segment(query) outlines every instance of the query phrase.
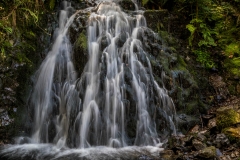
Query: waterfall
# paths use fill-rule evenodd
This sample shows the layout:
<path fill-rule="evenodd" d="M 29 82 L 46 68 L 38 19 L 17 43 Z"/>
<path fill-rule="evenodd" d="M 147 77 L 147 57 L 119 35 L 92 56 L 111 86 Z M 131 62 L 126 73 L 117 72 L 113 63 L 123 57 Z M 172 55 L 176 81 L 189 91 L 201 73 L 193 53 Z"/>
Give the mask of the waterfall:
<path fill-rule="evenodd" d="M 44 144 L 52 144 L 58 148 L 68 147 L 81 149 L 102 146 L 114 148 L 120 148 L 130 146 L 160 146 L 163 140 L 160 136 L 166 134 L 176 134 L 176 129 L 174 123 L 175 110 L 174 105 L 165 88 L 158 85 L 154 78 L 149 57 L 149 53 L 145 52 L 140 36 L 147 27 L 145 18 L 141 12 L 135 12 L 131 16 L 121 10 L 117 3 L 111 2 L 101 2 L 98 6 L 96 11 L 91 13 L 88 20 L 87 36 L 88 40 L 88 61 L 81 76 L 77 75 L 77 71 L 74 69 L 72 45 L 69 40 L 68 30 L 78 12 L 70 16 L 72 10 L 71 3 L 64 1 L 59 16 L 59 27 L 55 30 L 54 37 L 54 42 L 52 47 L 36 74 L 34 88 L 29 101 L 29 106 L 33 112 L 33 135 L 28 139 L 29 143 L 41 145 Z M 159 126 L 163 126 L 159 132 Z M 19 143 L 23 143 L 20 138 Z"/>
<path fill-rule="evenodd" d="M 33 131 L 32 142 L 37 143 L 53 143 L 60 147 L 67 145 L 73 146 L 79 148 L 87 148 L 93 146 L 125 147 L 130 145 L 145 146 L 149 145 L 156 146 L 161 142 L 156 127 L 154 113 L 158 108 L 162 109 L 163 123 L 167 123 L 173 132 L 175 132 L 175 127 L 173 122 L 174 114 L 174 104 L 164 88 L 160 88 L 154 79 L 150 62 L 142 46 L 142 42 L 138 38 L 142 30 L 147 27 L 146 21 L 143 15 L 138 13 L 132 17 L 123 12 L 117 4 L 112 2 L 102 2 L 98 7 L 96 12 L 91 13 L 88 22 L 88 55 L 89 59 L 82 74 L 78 79 L 72 61 L 72 54 L 71 45 L 68 39 L 68 28 L 72 22 L 76 14 L 68 19 L 69 9 L 68 2 L 64 2 L 64 10 L 60 11 L 59 22 L 59 27 L 56 31 L 56 38 L 51 50 L 45 60 L 40 67 L 36 83 L 31 98 L 31 104 L 34 109 L 34 127 Z M 135 117 L 135 136 L 131 142 L 126 130 L 128 119 L 127 111 L 135 109 L 136 113 L 132 113 Z M 130 87 L 135 103 L 129 105 L 125 102 L 130 100 L 126 92 Z M 79 90 L 84 90 L 83 97 L 79 96 Z M 151 102 L 154 96 L 157 101 Z M 158 103 L 151 108 L 152 103 Z M 130 76 L 130 80 L 127 80 L 127 76 Z M 123 42 L 119 45 L 121 38 Z"/>

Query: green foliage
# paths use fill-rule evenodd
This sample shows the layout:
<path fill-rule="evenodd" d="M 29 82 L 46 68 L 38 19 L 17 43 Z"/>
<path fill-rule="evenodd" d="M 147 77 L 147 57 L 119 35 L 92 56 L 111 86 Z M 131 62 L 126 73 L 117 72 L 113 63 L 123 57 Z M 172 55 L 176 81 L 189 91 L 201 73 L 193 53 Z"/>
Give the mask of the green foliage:
<path fill-rule="evenodd" d="M 203 66 L 204 64 L 204 67 L 208 68 L 212 68 L 216 66 L 210 55 L 207 51 L 199 50 L 195 50 L 193 51 L 196 56 L 197 56 L 196 60 L 202 64 Z"/>
<path fill-rule="evenodd" d="M 0 100 L 1 102 L 0 107 L 6 106 L 11 107 L 17 104 L 19 106 L 20 104 L 16 100 L 19 95 L 20 88 L 24 88 L 24 84 L 26 84 L 27 74 L 29 77 L 32 71 L 34 63 L 32 61 L 37 56 L 36 51 L 39 45 L 39 40 L 38 36 L 42 30 L 39 26 L 41 21 L 41 14 L 44 10 L 42 0 L 2 0 L 0 3 L 0 77 L 2 81 L 2 84 L 0 88 Z M 11 88 L 12 92 L 11 94 L 3 88 Z M 8 96 L 9 102 L 6 99 Z M 20 72 L 23 68 L 24 71 Z"/>
<path fill-rule="evenodd" d="M 189 45 L 192 46 L 192 42 L 194 38 L 194 34 L 197 28 L 193 25 L 192 24 L 188 24 L 186 27 L 190 32 L 191 34 L 189 38 Z"/>
<path fill-rule="evenodd" d="M 56 1 L 54 0 L 50 0 L 49 3 L 49 7 L 52 11 L 54 9 Z"/>
<path fill-rule="evenodd" d="M 222 62 L 217 62 L 221 65 L 225 67 L 229 70 L 234 74 L 238 74 L 238 63 L 235 59 L 240 57 L 240 26 L 240 1 L 238 0 L 231 1 L 223 0 L 207 1 L 209 0 L 176 0 L 179 6 L 181 6 L 181 11 L 185 9 L 191 10 L 191 16 L 192 18 L 186 26 L 190 33 L 189 38 L 189 45 L 197 57 L 197 60 L 202 63 L 205 67 L 218 66 L 213 63 L 216 60 L 213 54 L 208 54 L 213 51 L 220 56 L 225 55 L 225 59 L 222 64 Z"/>
<path fill-rule="evenodd" d="M 203 22 L 203 20 L 195 18 L 190 21 L 190 25 L 189 23 L 186 27 L 190 32 L 191 34 L 189 38 L 189 45 L 192 46 L 192 41 L 196 39 L 193 38 L 200 35 L 201 39 L 199 40 L 198 41 L 198 45 L 199 47 L 204 46 L 208 47 L 211 46 L 216 46 L 215 40 L 213 39 L 213 35 L 218 33 L 214 31 L 209 28 L 206 23 Z"/>
<path fill-rule="evenodd" d="M 231 43 L 228 45 L 226 45 L 225 52 L 226 55 L 229 56 L 233 55 L 234 54 L 240 55 L 240 45 L 237 43 Z"/>

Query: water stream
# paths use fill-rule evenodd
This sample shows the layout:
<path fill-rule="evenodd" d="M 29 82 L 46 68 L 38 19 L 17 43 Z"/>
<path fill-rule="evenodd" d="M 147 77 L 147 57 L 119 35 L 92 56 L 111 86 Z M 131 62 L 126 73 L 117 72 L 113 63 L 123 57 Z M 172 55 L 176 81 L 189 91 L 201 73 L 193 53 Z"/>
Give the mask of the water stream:
<path fill-rule="evenodd" d="M 1 154 L 18 156 L 26 158 L 31 155 L 40 159 L 48 158 L 60 159 L 65 155 L 73 154 L 90 159 L 95 155 L 95 159 L 102 154 L 106 156 L 121 157 L 123 153 L 136 154 L 144 153 L 154 155 L 153 152 L 161 150 L 160 146 L 165 139 L 161 139 L 161 134 L 176 134 L 176 128 L 174 124 L 175 109 L 171 98 L 168 96 L 167 91 L 164 87 L 160 87 L 155 80 L 152 71 L 151 64 L 148 58 L 149 54 L 144 51 L 139 35 L 143 34 L 143 30 L 147 27 L 146 21 L 141 11 L 136 11 L 133 15 L 129 15 L 121 10 L 117 3 L 111 2 L 102 2 L 98 6 L 95 12 L 91 13 L 88 20 L 88 61 L 84 68 L 84 72 L 79 76 L 74 68 L 72 45 L 69 40 L 68 31 L 75 18 L 79 11 L 71 16 L 72 7 L 70 2 L 64 1 L 59 16 L 59 27 L 55 30 L 54 37 L 54 42 L 51 49 L 36 74 L 36 79 L 33 91 L 30 98 L 29 106 L 33 112 L 33 124 L 31 137 L 19 137 L 16 143 L 28 143 L 23 145 L 17 145 L 6 147 Z M 163 126 L 160 133 L 159 126 Z M 141 146 L 139 147 L 128 147 L 130 146 Z"/>

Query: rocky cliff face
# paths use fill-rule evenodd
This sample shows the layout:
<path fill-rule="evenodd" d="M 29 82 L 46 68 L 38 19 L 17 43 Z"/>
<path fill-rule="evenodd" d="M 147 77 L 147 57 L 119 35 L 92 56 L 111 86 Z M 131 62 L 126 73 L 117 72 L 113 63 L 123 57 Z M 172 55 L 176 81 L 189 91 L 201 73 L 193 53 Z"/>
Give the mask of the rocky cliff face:
<path fill-rule="evenodd" d="M 185 133 L 192 127 L 199 122 L 200 114 L 206 111 L 207 104 L 204 104 L 201 100 L 201 96 L 198 84 L 191 72 L 192 72 L 191 65 L 188 64 L 189 57 L 182 54 L 183 50 L 179 44 L 179 40 L 170 35 L 164 28 L 171 27 L 171 31 L 175 29 L 169 24 L 173 24 L 167 10 L 147 10 L 143 13 L 146 17 L 148 28 L 142 28 L 141 34 L 138 35 L 143 45 L 143 49 L 147 52 L 152 66 L 154 77 L 160 86 L 167 89 L 176 106 L 179 131 Z M 70 29 L 70 35 L 72 44 L 74 44 L 74 50 L 75 64 L 79 74 L 81 74 L 87 61 L 87 21 L 89 13 L 85 12 L 86 13 L 79 13 Z M 125 11 L 131 14 L 134 14 L 133 8 L 130 7 L 134 5 L 133 2 L 130 6 L 123 2 L 119 3 Z M 124 40 L 124 34 L 119 40 L 119 46 Z M 101 46 L 106 45 L 106 40 L 102 39 Z"/>

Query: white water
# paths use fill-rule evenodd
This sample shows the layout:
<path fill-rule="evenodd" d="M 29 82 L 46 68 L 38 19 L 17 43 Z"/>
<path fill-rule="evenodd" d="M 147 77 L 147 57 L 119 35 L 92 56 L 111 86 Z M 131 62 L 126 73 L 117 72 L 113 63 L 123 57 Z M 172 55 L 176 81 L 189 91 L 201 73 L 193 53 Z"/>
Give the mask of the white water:
<path fill-rule="evenodd" d="M 150 62 L 147 55 L 143 49 L 142 44 L 138 37 L 147 26 L 144 16 L 140 13 L 133 16 L 130 16 L 123 12 L 117 4 L 112 2 L 105 2 L 100 4 L 96 12 L 91 13 L 88 22 L 88 57 L 89 59 L 81 76 L 78 79 L 73 63 L 72 47 L 68 37 L 68 29 L 77 14 L 70 17 L 68 11 L 71 7 L 69 2 L 63 2 L 63 9 L 59 15 L 59 27 L 55 32 L 55 39 L 51 50 L 38 70 L 34 89 L 30 99 L 30 106 L 34 111 L 33 135 L 29 138 L 21 138 L 17 141 L 23 144 L 23 140 L 34 144 L 36 150 L 41 150 L 45 146 L 41 143 L 50 143 L 54 145 L 51 149 L 55 147 L 60 148 L 70 147 L 84 149 L 99 146 L 106 146 L 112 148 L 118 148 L 130 146 L 155 146 L 157 150 L 163 140 L 159 138 L 160 133 L 157 130 L 158 125 L 165 124 L 166 128 L 160 128 L 165 133 L 172 134 L 176 133 L 174 122 L 175 111 L 173 101 L 168 95 L 166 90 L 158 85 L 153 76 Z M 18 155 L 22 152 L 15 145 Z M 133 147 L 131 150 L 136 153 L 137 148 Z M 119 39 L 125 39 L 121 45 Z M 130 133 L 129 129 L 133 129 L 134 133 Z M 85 94 L 80 97 L 80 91 Z M 14 152 L 11 147 L 8 152 Z M 136 123 L 131 127 L 130 122 Z M 103 39 L 107 40 L 103 46 Z M 135 113 L 128 113 L 134 109 Z M 29 148 L 29 145 L 24 145 L 25 148 Z M 63 153 L 72 153 L 73 150 Z M 58 150 L 54 153 L 60 154 Z M 141 57 L 144 57 L 144 63 Z M 159 110 L 162 112 L 158 115 Z"/>
<path fill-rule="evenodd" d="M 156 130 L 156 125 L 153 118 L 149 115 L 150 107 L 150 97 L 148 94 L 151 89 L 150 82 L 157 91 L 157 95 L 167 121 L 168 121 L 173 132 L 175 132 L 175 127 L 173 123 L 174 112 L 174 106 L 170 97 L 168 97 L 166 90 L 160 88 L 153 78 L 151 67 L 149 60 L 147 58 L 147 64 L 143 65 L 138 56 L 146 56 L 144 50 L 143 51 L 141 41 L 137 39 L 140 30 L 146 27 L 146 21 L 143 15 L 138 14 L 134 17 L 130 17 L 126 13 L 122 12 L 119 6 L 114 3 L 108 2 L 100 4 L 96 13 L 92 13 L 89 18 L 88 37 L 89 60 L 81 79 L 82 81 L 86 81 L 87 85 L 84 99 L 83 100 L 83 108 L 81 114 L 81 124 L 79 129 L 80 137 L 80 148 L 90 147 L 91 145 L 88 140 L 94 137 L 93 145 L 104 145 L 112 147 L 124 147 L 128 145 L 128 142 L 126 132 L 126 111 L 127 107 L 124 103 L 124 100 L 129 98 L 126 95 L 125 68 L 127 67 L 130 71 L 132 78 L 130 85 L 136 97 L 136 106 L 129 106 L 132 107 L 136 107 L 137 116 L 136 133 L 134 144 L 135 145 L 143 146 L 150 145 L 156 146 L 161 141 Z M 123 34 L 126 35 L 126 40 L 121 48 L 117 45 L 117 41 Z M 107 46 L 102 48 L 102 38 L 107 38 Z M 106 70 L 105 76 L 103 82 L 101 78 L 102 69 Z M 101 93 L 105 94 L 101 100 L 99 101 L 98 97 Z M 90 131 L 89 126 L 92 126 L 91 136 L 89 135 Z M 104 88 L 102 88 L 100 83 L 104 83 Z"/>

